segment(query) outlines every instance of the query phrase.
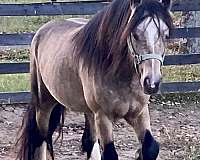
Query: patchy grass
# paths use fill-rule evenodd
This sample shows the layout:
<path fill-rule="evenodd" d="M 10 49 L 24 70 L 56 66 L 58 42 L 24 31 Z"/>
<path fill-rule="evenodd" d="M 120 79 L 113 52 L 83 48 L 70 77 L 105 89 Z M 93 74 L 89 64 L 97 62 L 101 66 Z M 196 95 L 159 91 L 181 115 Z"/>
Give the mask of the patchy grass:
<path fill-rule="evenodd" d="M 8 74 L 4 75 L 0 75 L 0 92 L 10 92 L 21 91 L 25 91 L 30 90 L 29 74 Z"/>
<path fill-rule="evenodd" d="M 0 32 L 3 33 L 12 33 L 29 32 L 34 32 L 38 30 L 42 25 L 50 21 L 50 20 L 57 19 L 65 19 L 73 17 L 78 17 L 76 16 L 72 16 L 64 15 L 62 16 L 42 16 L 28 17 L 24 16 L 12 17 L 0 17 Z"/>
<path fill-rule="evenodd" d="M 195 81 L 200 80 L 200 64 L 198 65 L 192 65 L 176 66 L 164 66 L 163 69 L 163 82 L 172 81 Z"/>
<path fill-rule="evenodd" d="M 6 49 L 8 50 L 4 50 L 0 51 L 0 62 L 18 62 L 29 61 L 29 53 L 30 55 L 29 49 Z"/>

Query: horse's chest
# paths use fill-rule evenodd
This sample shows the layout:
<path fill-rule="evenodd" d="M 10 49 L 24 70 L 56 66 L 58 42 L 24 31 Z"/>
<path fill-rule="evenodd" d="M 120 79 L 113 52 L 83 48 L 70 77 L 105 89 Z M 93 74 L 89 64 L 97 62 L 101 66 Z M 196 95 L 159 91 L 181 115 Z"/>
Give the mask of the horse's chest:
<path fill-rule="evenodd" d="M 97 92 L 96 99 L 97 103 L 100 104 L 101 108 L 107 113 L 113 117 L 116 118 L 120 118 L 124 116 L 128 112 L 130 104 L 130 100 L 129 98 L 130 96 L 128 92 L 125 92 L 123 93 L 116 90 L 112 90 L 105 88 L 103 89 L 99 89 L 99 92 Z"/>

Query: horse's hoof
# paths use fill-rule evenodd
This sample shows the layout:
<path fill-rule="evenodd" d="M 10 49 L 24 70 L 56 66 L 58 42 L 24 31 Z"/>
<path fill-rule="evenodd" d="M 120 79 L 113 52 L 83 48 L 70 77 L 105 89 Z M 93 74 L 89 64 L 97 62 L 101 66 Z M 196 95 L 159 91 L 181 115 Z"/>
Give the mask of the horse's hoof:
<path fill-rule="evenodd" d="M 112 142 L 110 143 L 106 145 L 105 145 L 102 157 L 102 160 L 118 160 L 118 155 L 115 149 L 114 143 Z"/>
<path fill-rule="evenodd" d="M 153 137 L 150 132 L 150 131 L 147 130 L 145 134 L 144 141 L 142 145 L 142 154 L 143 160 L 156 160 L 158 156 L 159 152 L 159 144 Z"/>

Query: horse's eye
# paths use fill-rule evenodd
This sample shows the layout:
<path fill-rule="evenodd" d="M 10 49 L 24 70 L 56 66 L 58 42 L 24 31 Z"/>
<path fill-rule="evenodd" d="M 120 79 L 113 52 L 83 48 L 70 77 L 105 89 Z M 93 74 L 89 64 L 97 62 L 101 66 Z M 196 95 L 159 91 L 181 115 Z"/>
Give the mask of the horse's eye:
<path fill-rule="evenodd" d="M 133 34 L 134 39 L 137 41 L 139 40 L 139 36 L 137 34 Z"/>

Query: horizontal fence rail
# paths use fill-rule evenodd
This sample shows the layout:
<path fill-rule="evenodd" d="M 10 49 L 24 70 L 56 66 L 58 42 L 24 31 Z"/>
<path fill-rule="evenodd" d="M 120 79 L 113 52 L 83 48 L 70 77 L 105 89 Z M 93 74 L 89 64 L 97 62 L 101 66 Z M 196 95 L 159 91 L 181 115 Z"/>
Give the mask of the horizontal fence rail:
<path fill-rule="evenodd" d="M 0 74 L 12 74 L 25 73 L 29 73 L 29 62 L 22 62 L 20 63 L 0 63 Z"/>
<path fill-rule="evenodd" d="M 171 82 L 169 83 L 165 83 L 161 84 L 160 94 L 173 93 L 179 93 L 188 92 L 186 93 L 193 92 L 200 92 L 200 82 Z M 0 93 L 0 104 L 6 104 L 23 103 L 29 103 L 31 99 L 31 93 L 29 92 L 14 92 L 12 93 Z"/>
<path fill-rule="evenodd" d="M 196 92 L 200 92 L 200 81 L 196 81 L 198 82 L 173 82 L 165 83 L 161 84 L 161 88 L 160 91 L 162 94 L 169 93 L 183 93 Z"/>
<path fill-rule="evenodd" d="M 31 99 L 31 93 L 29 92 L 15 92 L 11 93 L 9 92 L 7 93 L 0 93 L 0 104 L 9 104 L 24 103 L 29 103 Z"/>
<path fill-rule="evenodd" d="M 173 38 L 171 39 L 176 38 L 200 38 L 200 27 L 197 27 L 193 28 L 180 28 L 172 29 L 170 36 L 170 38 Z"/>
<path fill-rule="evenodd" d="M 12 34 L 0 34 L 0 46 L 10 46 L 25 45 L 30 45 L 33 37 L 34 35 L 34 33 L 14 33 Z"/>
<path fill-rule="evenodd" d="M 0 46 L 9 46 L 26 45 L 30 45 L 33 37 L 34 35 L 34 33 L 14 33 L 12 34 L 0 34 Z M 200 27 L 196 27 L 194 28 L 179 28 L 173 29 L 171 33 L 170 38 L 200 38 Z"/>
<path fill-rule="evenodd" d="M 165 57 L 164 64 L 165 66 L 172 65 L 183 65 L 196 64 L 200 64 L 200 54 L 180 54 L 176 55 L 168 55 Z"/>
<path fill-rule="evenodd" d="M 168 55 L 165 57 L 164 64 L 165 66 L 174 65 L 183 65 L 196 64 L 200 64 L 200 54 L 181 54 L 177 55 Z M 0 74 L 12 74 L 25 73 L 29 73 L 29 62 L 17 62 L 15 63 L 0 63 Z"/>
<path fill-rule="evenodd" d="M 90 15 L 94 14 L 100 10 L 107 5 L 108 5 L 108 2 L 98 1 L 80 1 L 76 2 L 59 2 L 49 3 L 51 2 L 46 3 L 42 3 L 22 4 L 0 4 L 0 16 L 31 16 L 52 15 Z M 200 4 L 199 0 L 189 0 L 181 1 L 183 0 L 178 0 L 173 3 L 172 7 L 172 11 L 199 11 L 200 9 Z"/>
<path fill-rule="evenodd" d="M 44 16 L 67 15 L 91 15 L 96 13 L 108 4 L 108 2 L 82 2 L 78 1 L 80 2 L 66 2 L 44 3 L 24 4 L 0 4 L 0 16 L 39 16 L 43 15 Z M 12 13 L 11 11 L 12 9 Z"/>
<path fill-rule="evenodd" d="M 172 11 L 181 11 L 185 12 L 190 11 L 200 11 L 200 1 L 198 0 L 177 0 L 173 1 L 172 7 Z"/>

